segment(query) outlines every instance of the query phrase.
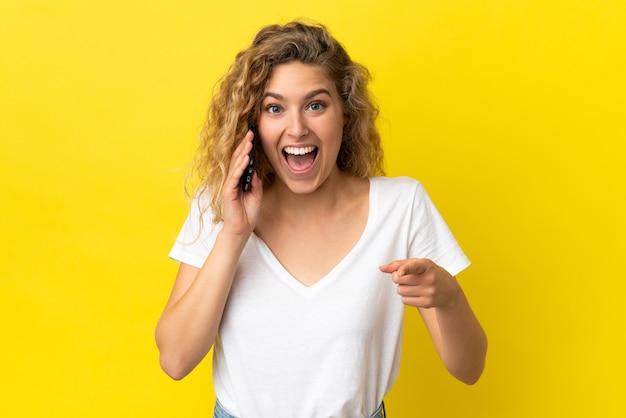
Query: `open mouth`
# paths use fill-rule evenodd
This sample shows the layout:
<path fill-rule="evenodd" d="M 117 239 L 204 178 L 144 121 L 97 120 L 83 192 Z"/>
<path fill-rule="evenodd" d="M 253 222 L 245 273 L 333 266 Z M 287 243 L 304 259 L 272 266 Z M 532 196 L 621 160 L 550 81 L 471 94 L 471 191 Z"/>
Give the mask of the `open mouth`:
<path fill-rule="evenodd" d="M 314 146 L 297 147 L 289 146 L 283 149 L 283 155 L 289 168 L 295 172 L 302 172 L 312 167 L 316 159 L 318 152 L 318 148 Z"/>

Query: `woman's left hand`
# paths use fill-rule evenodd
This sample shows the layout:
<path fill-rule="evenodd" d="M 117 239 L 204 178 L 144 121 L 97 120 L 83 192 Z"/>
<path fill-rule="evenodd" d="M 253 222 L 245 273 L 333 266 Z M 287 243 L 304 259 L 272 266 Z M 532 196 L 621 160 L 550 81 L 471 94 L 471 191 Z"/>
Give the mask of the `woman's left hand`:
<path fill-rule="evenodd" d="M 398 260 L 380 267 L 381 272 L 390 273 L 404 304 L 421 308 L 446 307 L 454 305 L 458 299 L 463 297 L 461 289 L 455 278 L 444 269 L 429 259 L 421 258 L 414 258 L 405 260 Z"/>

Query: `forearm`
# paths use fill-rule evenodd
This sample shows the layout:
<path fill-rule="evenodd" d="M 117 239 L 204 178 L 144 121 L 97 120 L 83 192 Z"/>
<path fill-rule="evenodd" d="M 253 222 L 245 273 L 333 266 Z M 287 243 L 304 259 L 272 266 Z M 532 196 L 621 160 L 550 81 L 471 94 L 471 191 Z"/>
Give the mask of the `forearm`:
<path fill-rule="evenodd" d="M 190 280 L 191 282 L 180 296 L 173 295 L 173 299 L 167 305 L 159 321 L 156 331 L 156 342 L 160 352 L 161 367 L 174 379 L 180 379 L 187 375 L 204 357 L 213 345 L 232 283 L 238 260 L 246 240 L 238 240 L 226 235 L 219 236 L 203 267 L 199 270 L 188 267 L 187 272 L 182 269 L 176 282 Z"/>
<path fill-rule="evenodd" d="M 484 370 L 487 347 L 487 339 L 484 331 L 472 310 L 462 290 L 459 288 L 459 294 L 455 301 L 449 305 L 445 306 L 419 310 L 422 316 L 431 316 L 435 320 L 425 321 L 429 329 L 439 355 L 445 366 L 453 376 L 467 384 L 473 384 L 478 380 Z"/>

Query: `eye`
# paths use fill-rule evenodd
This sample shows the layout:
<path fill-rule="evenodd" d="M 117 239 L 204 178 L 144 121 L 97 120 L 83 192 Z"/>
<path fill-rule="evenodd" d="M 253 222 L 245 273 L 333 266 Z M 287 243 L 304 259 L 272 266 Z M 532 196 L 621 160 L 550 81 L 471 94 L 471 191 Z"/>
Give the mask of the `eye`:
<path fill-rule="evenodd" d="M 279 105 L 267 105 L 266 108 L 267 112 L 274 114 L 280 113 L 282 109 Z"/>
<path fill-rule="evenodd" d="M 319 111 L 323 109 L 324 109 L 325 105 L 323 103 L 319 102 L 314 102 L 309 105 L 309 108 L 314 111 Z"/>

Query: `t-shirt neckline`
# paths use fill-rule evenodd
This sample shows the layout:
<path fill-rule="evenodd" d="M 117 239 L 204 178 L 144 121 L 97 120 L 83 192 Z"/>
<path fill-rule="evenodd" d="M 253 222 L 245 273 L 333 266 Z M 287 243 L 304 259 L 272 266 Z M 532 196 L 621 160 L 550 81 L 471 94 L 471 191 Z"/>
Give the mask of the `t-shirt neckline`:
<path fill-rule="evenodd" d="M 377 216 L 377 206 L 378 184 L 376 176 L 369 179 L 369 194 L 368 203 L 369 207 L 367 220 L 364 228 L 359 238 L 352 247 L 340 261 L 327 273 L 312 285 L 308 286 L 302 283 L 287 270 L 276 257 L 267 244 L 258 236 L 254 232 L 251 236 L 252 242 L 264 261 L 268 264 L 271 270 L 275 273 L 275 277 L 296 292 L 304 296 L 311 297 L 323 289 L 331 285 L 335 280 L 350 264 L 354 260 L 356 263 L 360 248 L 364 245 Z"/>

